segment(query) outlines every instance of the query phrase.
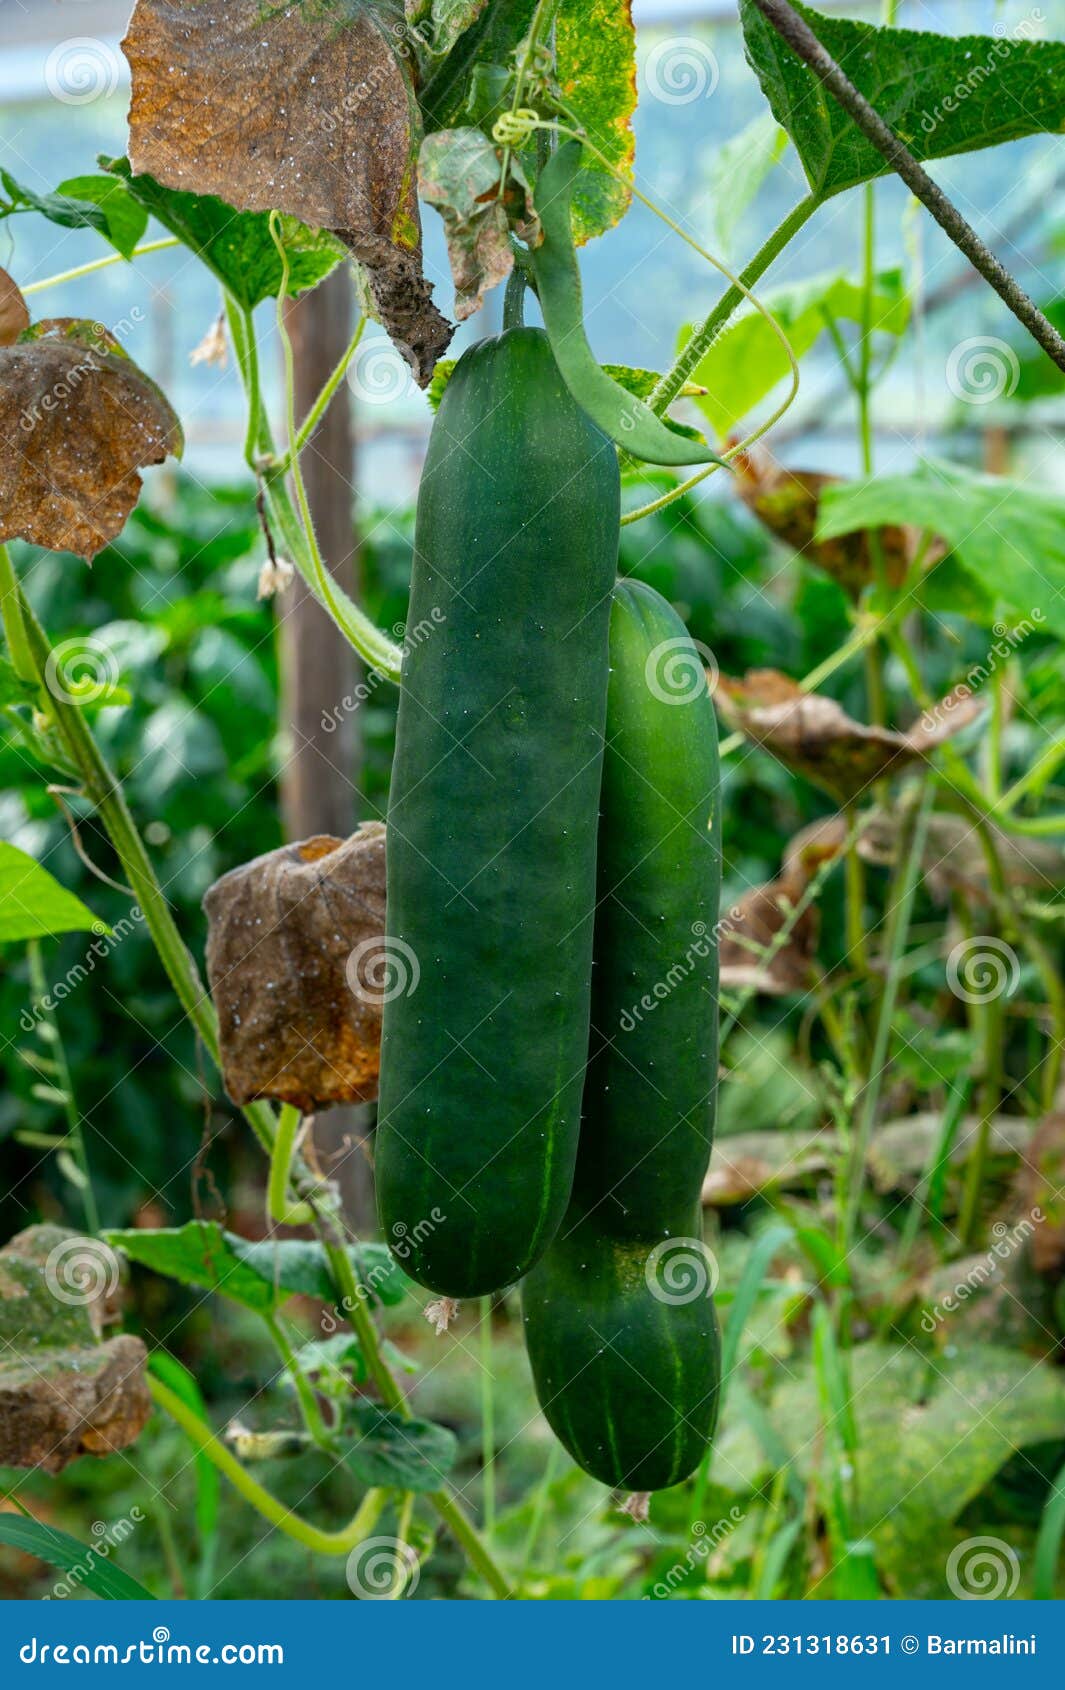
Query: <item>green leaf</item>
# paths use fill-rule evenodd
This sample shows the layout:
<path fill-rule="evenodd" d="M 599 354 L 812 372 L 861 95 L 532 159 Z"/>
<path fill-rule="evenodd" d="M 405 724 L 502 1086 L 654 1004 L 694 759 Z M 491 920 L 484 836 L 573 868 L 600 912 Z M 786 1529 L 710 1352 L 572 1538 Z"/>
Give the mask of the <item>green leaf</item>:
<path fill-rule="evenodd" d="M 484 11 L 488 0 L 427 0 L 415 5 L 408 0 L 407 16 L 424 48 L 431 57 L 442 57 L 450 52 L 461 35 L 473 25 Z"/>
<path fill-rule="evenodd" d="M 952 549 L 954 562 L 964 570 L 990 602 L 1027 620 L 1065 637 L 1065 498 L 1033 489 L 1030 485 L 975 473 L 957 464 L 926 459 L 910 474 L 845 484 L 826 489 L 820 505 L 817 539 L 825 540 L 863 528 L 907 522 L 943 537 Z M 928 577 L 934 584 L 943 564 Z"/>
<path fill-rule="evenodd" d="M 631 123 L 636 104 L 636 52 L 630 0 L 569 0 L 559 13 L 555 30 L 557 82 L 565 104 L 596 148 L 622 176 L 631 177 L 635 147 Z M 574 242 L 580 244 L 614 226 L 626 212 L 631 197 L 629 187 L 612 173 L 587 147 L 571 201 Z"/>
<path fill-rule="evenodd" d="M 112 931 L 84 905 L 81 900 L 67 890 L 45 869 L 32 858 L 8 842 L 0 841 L 0 943 L 23 941 L 75 931 L 89 931 L 103 936 Z"/>
<path fill-rule="evenodd" d="M 708 183 L 718 240 L 723 247 L 730 248 L 740 218 L 753 202 L 766 179 L 786 150 L 788 137 L 771 112 L 764 112 L 715 151 L 708 175 Z"/>
<path fill-rule="evenodd" d="M 929 31 L 881 27 L 841 17 L 827 17 L 802 4 L 796 5 L 824 46 L 918 160 L 925 161 L 969 152 L 1039 133 L 1059 133 L 1065 126 L 1065 42 L 1020 39 L 1018 35 L 949 37 Z M 891 168 L 804 63 L 788 47 L 751 0 L 739 0 L 747 55 L 775 115 L 795 144 L 812 190 L 822 199 L 889 172 Z"/>
<path fill-rule="evenodd" d="M 279 292 L 282 281 L 281 262 L 269 230 L 268 212 L 238 212 L 217 196 L 193 194 L 165 187 L 148 174 L 132 175 L 128 160 L 100 158 L 103 168 L 128 185 L 128 190 L 144 209 L 200 258 L 238 302 L 251 308 Z M 281 232 L 290 264 L 289 293 L 294 296 L 316 287 L 347 254 L 339 240 L 326 230 L 312 230 L 291 216 L 281 218 Z"/>
<path fill-rule="evenodd" d="M 102 207 L 88 200 L 68 197 L 61 192 L 40 195 L 18 183 L 6 170 L 0 170 L 0 180 L 10 200 L 14 205 L 37 211 L 53 223 L 66 228 L 91 227 L 108 238 L 108 217 Z"/>
<path fill-rule="evenodd" d="M 291 1295 L 300 1294 L 329 1301 L 336 1295 L 325 1252 L 319 1242 L 294 1240 L 252 1242 L 224 1230 L 218 1222 L 190 1221 L 180 1228 L 119 1230 L 105 1234 L 108 1243 L 142 1265 L 182 1283 L 216 1291 L 258 1312 L 272 1312 Z M 404 1296 L 406 1280 L 383 1245 L 361 1244 L 348 1247 L 351 1261 L 369 1302 L 395 1303 Z"/>
<path fill-rule="evenodd" d="M 462 120 L 474 67 L 481 64 L 506 65 L 527 32 L 537 0 L 498 0 L 483 11 L 477 21 L 459 37 L 452 49 L 418 90 L 418 100 L 426 132 L 453 127 Z"/>
<path fill-rule="evenodd" d="M 350 1394 L 352 1382 L 361 1383 L 367 1378 L 366 1364 L 358 1338 L 352 1331 L 340 1331 L 325 1339 L 308 1342 L 298 1351 L 296 1359 L 301 1371 L 315 1380 L 316 1389 L 327 1395 L 346 1398 Z"/>
<path fill-rule="evenodd" d="M 105 220 L 104 233 L 109 241 L 128 260 L 145 233 L 149 214 L 122 182 L 107 175 L 81 175 L 60 183 L 57 193 L 77 202 L 89 202 L 97 205 Z"/>
<path fill-rule="evenodd" d="M 696 401 L 718 439 L 723 437 L 788 374 L 789 365 L 777 334 L 760 313 L 750 307 L 734 318 L 714 341 L 693 373 L 693 380 L 709 391 Z M 864 296 L 861 288 L 836 271 L 771 291 L 761 299 L 783 330 L 797 359 L 802 359 L 826 328 L 830 317 L 840 321 L 863 322 Z M 872 307 L 874 328 L 895 337 L 903 333 L 909 318 L 910 304 L 901 270 L 891 270 L 878 274 Z M 692 325 L 685 325 L 678 338 L 678 349 L 691 337 Z"/>
<path fill-rule="evenodd" d="M 154 1600 L 152 1593 L 119 1568 L 110 1558 L 104 1559 L 99 1546 L 85 1546 L 69 1535 L 36 1520 L 3 1513 L 0 1517 L 0 1542 L 37 1558 L 67 1573 L 76 1575 L 78 1586 L 103 1599 L 118 1600 Z"/>
<path fill-rule="evenodd" d="M 345 1452 L 345 1460 L 360 1481 L 369 1486 L 424 1492 L 439 1489 L 458 1456 L 456 1439 L 448 1429 L 425 1420 L 410 1419 L 366 1401 L 357 1401 L 352 1407 L 350 1420 L 359 1437 Z"/>

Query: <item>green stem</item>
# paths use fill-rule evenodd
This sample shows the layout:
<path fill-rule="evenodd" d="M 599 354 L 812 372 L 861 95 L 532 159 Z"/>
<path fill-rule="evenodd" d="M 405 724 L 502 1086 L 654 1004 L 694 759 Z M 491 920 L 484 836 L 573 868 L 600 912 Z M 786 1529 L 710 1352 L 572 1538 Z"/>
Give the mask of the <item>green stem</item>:
<path fill-rule="evenodd" d="M 524 1546 L 518 1584 L 519 1590 L 524 1588 L 543 1522 L 551 1486 L 554 1481 L 562 1447 L 552 1438 L 541 1480 L 537 1488 L 529 1528 Z"/>
<path fill-rule="evenodd" d="M 286 551 L 305 583 L 368 666 L 394 681 L 399 681 L 403 651 L 384 635 L 325 571 L 314 535 L 313 523 L 308 531 L 292 499 L 286 481 L 288 457 L 279 460 L 256 384 L 250 315 L 227 296 L 227 318 L 238 368 L 251 406 L 248 433 L 253 459 L 252 466 L 259 476 L 268 513 Z M 287 380 L 291 411 L 294 404 L 294 382 Z M 291 357 L 291 342 L 284 336 Z M 294 425 L 289 438 L 297 438 Z"/>
<path fill-rule="evenodd" d="M 482 1433 L 483 1515 L 483 1529 L 486 1541 L 490 1543 L 495 1527 L 495 1460 L 493 1351 L 492 1336 L 492 1296 L 481 1297 L 480 1304 L 481 1325 L 480 1342 Z"/>
<path fill-rule="evenodd" d="M 293 1382 L 305 1427 L 313 1442 L 320 1448 L 329 1452 L 335 1451 L 335 1443 L 324 1423 L 316 1396 L 277 1317 L 270 1313 L 263 1313 L 263 1320 L 283 1364 Z"/>
<path fill-rule="evenodd" d="M 1024 774 L 993 804 L 992 809 L 996 815 L 1010 812 L 1032 789 L 1051 776 L 1065 760 L 1065 738 L 1058 738 L 1047 747 Z"/>
<path fill-rule="evenodd" d="M 845 927 L 848 960 L 861 975 L 868 974 L 868 962 L 864 908 L 866 887 L 864 865 L 858 851 L 858 824 L 855 812 L 851 810 L 847 818 L 848 830 L 845 851 Z"/>
<path fill-rule="evenodd" d="M 71 1146 L 82 1179 L 81 1194 L 88 1233 L 96 1235 L 100 1228 L 100 1220 L 89 1168 L 82 1121 L 75 1100 L 71 1075 L 57 1020 L 52 1007 L 43 965 L 39 941 L 31 941 L 28 947 L 28 956 L 31 986 L 41 1018 L 51 1031 L 50 1045 L 64 1099 L 64 1108 L 68 1129 L 67 1143 Z"/>
<path fill-rule="evenodd" d="M 313 1208 L 306 1202 L 290 1203 L 288 1192 L 296 1140 L 302 1117 L 300 1111 L 291 1104 L 284 1104 L 278 1116 L 276 1135 L 271 1155 L 267 1195 L 267 1207 L 270 1218 L 280 1224 L 293 1227 L 311 1224 L 315 1217 Z"/>
<path fill-rule="evenodd" d="M 7 546 L 0 543 L 0 608 L 5 636 L 13 665 L 20 679 L 35 684 L 39 678 L 28 646 L 22 611 L 19 585 Z"/>
<path fill-rule="evenodd" d="M 361 315 L 350 340 L 338 363 L 313 403 L 296 435 L 294 445 L 282 465 L 288 462 L 288 457 L 301 454 L 314 433 L 345 376 L 363 335 L 367 319 Z"/>
<path fill-rule="evenodd" d="M 154 1401 L 176 1421 L 198 1453 L 206 1457 L 260 1515 L 284 1533 L 314 1552 L 326 1555 L 348 1555 L 372 1530 L 383 1508 L 388 1493 L 378 1489 L 368 1491 L 352 1520 L 341 1531 L 327 1532 L 315 1527 L 294 1513 L 255 1479 L 198 1415 L 154 1375 L 148 1374 L 147 1384 Z"/>
<path fill-rule="evenodd" d="M 25 297 L 55 286 L 79 279 L 86 275 L 127 260 L 123 254 L 116 252 L 25 286 L 20 290 Z M 176 247 L 182 244 L 177 237 L 167 237 L 136 247 L 130 256 L 130 261 L 162 250 Z"/>
<path fill-rule="evenodd" d="M 82 710 L 62 697 L 49 695 L 49 708 L 72 761 L 78 771 L 85 794 L 96 809 L 122 865 L 125 878 L 134 893 L 155 946 L 180 1003 L 193 1024 L 215 1066 L 221 1070 L 217 1017 L 194 961 L 180 935 L 120 785 L 97 746 Z M 44 689 L 51 644 L 24 595 L 20 594 L 18 603 L 38 683 Z M 256 1103 L 245 1106 L 243 1113 L 267 1151 L 272 1147 L 275 1129 L 273 1112 L 268 1105 Z"/>
<path fill-rule="evenodd" d="M 731 285 L 700 327 L 695 330 L 670 369 L 657 383 L 649 402 L 655 413 L 662 414 L 678 395 L 719 333 L 745 297 L 742 288 L 753 288 L 778 255 L 809 220 L 820 204 L 818 196 L 812 192 L 798 202 L 738 276 L 741 286 Z"/>
<path fill-rule="evenodd" d="M 872 1136 L 890 1042 L 898 993 L 903 953 L 908 935 L 914 900 L 923 859 L 931 808 L 932 788 L 926 781 L 902 875 L 902 888 L 893 923 L 885 984 L 878 1015 L 871 1066 L 863 1096 L 851 1152 L 842 1228 L 844 1247 L 849 1250 L 861 1202 L 869 1144 Z"/>

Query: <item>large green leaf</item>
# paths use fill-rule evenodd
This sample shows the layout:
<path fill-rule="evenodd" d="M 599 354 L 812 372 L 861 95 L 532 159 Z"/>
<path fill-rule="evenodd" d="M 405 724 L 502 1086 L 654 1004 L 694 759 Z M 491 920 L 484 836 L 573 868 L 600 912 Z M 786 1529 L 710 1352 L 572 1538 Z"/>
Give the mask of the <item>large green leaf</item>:
<path fill-rule="evenodd" d="M 514 51 L 525 36 L 535 10 L 536 0 L 488 0 L 488 4 L 473 25 L 462 33 L 451 50 L 418 90 L 418 99 L 426 132 L 458 126 L 463 120 L 475 65 L 507 66 Z"/>
<path fill-rule="evenodd" d="M 144 231 L 148 216 L 129 193 L 125 185 L 108 177 L 80 176 L 63 181 L 54 193 L 39 194 L 17 182 L 8 172 L 2 171 L 0 176 L 11 203 L 16 206 L 37 211 L 53 223 L 66 228 L 91 227 L 108 239 L 124 257 L 129 258 Z"/>
<path fill-rule="evenodd" d="M 201 259 L 239 303 L 252 307 L 279 292 L 282 280 L 281 262 L 269 229 L 268 212 L 237 212 L 223 200 L 212 195 L 200 195 L 167 188 L 147 173 L 133 176 L 127 159 L 100 159 L 102 167 L 129 185 L 128 189 L 141 206 Z M 326 230 L 313 230 L 290 216 L 281 219 L 281 231 L 290 265 L 289 290 L 293 296 L 316 286 L 345 257 L 345 249 L 337 238 Z"/>
<path fill-rule="evenodd" d="M 0 1542 L 33 1556 L 77 1578 L 78 1586 L 101 1598 L 119 1600 L 154 1600 L 152 1593 L 108 1559 L 103 1559 L 100 1546 L 83 1545 L 66 1533 L 21 1515 L 3 1514 L 0 1518 Z"/>
<path fill-rule="evenodd" d="M 636 104 L 635 36 L 629 0 L 570 0 L 559 12 L 555 33 L 557 78 L 564 102 L 600 153 L 625 176 L 631 176 L 634 148 L 631 120 Z M 626 211 L 630 197 L 628 188 L 587 147 L 572 199 L 572 227 L 578 244 L 612 227 Z"/>
<path fill-rule="evenodd" d="M 0 841 L 0 943 L 23 941 L 75 931 L 92 931 L 103 936 L 111 930 L 74 895 L 69 892 L 45 869 L 32 858 L 8 842 Z"/>
<path fill-rule="evenodd" d="M 135 1261 L 179 1282 L 214 1290 L 259 1312 L 272 1312 L 291 1295 L 300 1294 L 329 1301 L 336 1296 L 326 1254 L 320 1242 L 299 1240 L 249 1241 L 223 1229 L 218 1222 L 190 1221 L 180 1228 L 119 1230 L 104 1234 L 109 1243 Z M 404 1295 L 405 1279 L 383 1245 L 361 1244 L 348 1247 L 353 1267 L 369 1301 L 395 1303 Z"/>
<path fill-rule="evenodd" d="M 951 37 L 928 31 L 880 27 L 843 17 L 827 17 L 801 4 L 796 5 L 826 48 L 918 160 L 930 160 L 972 151 L 1039 133 L 1059 133 L 1065 126 L 1065 42 L 1020 39 L 1017 35 Z M 795 144 L 812 189 L 822 199 L 889 172 L 890 167 L 799 57 L 787 46 L 751 0 L 739 0 L 747 54 L 774 113 Z"/>
<path fill-rule="evenodd" d="M 350 1419 L 356 1432 L 356 1440 L 346 1450 L 345 1459 L 358 1478 L 368 1486 L 417 1491 L 434 1491 L 442 1485 L 456 1458 L 457 1444 L 454 1435 L 446 1428 L 425 1420 L 405 1418 L 397 1412 L 383 1409 L 369 1401 L 357 1401 L 353 1406 Z"/>
<path fill-rule="evenodd" d="M 925 460 L 910 474 L 845 484 L 825 490 L 820 507 L 817 538 L 825 540 L 861 529 L 893 523 L 909 523 L 943 537 L 952 549 L 953 561 L 970 577 L 993 610 L 996 605 L 1065 636 L 1065 499 L 1014 481 L 977 474 L 955 463 Z M 929 577 L 934 583 L 944 564 Z"/>
<path fill-rule="evenodd" d="M 750 307 L 727 324 L 693 372 L 693 381 L 709 390 L 696 401 L 720 439 L 777 385 L 790 369 L 778 336 L 760 312 Z M 785 333 L 796 357 L 801 359 L 827 327 L 828 320 L 862 322 L 864 306 L 863 290 L 840 273 L 817 276 L 767 293 L 762 300 Z M 878 275 L 872 308 L 874 329 L 897 336 L 905 330 L 910 307 L 900 270 Z M 693 331 L 688 324 L 680 332 L 677 346 L 683 346 Z"/>

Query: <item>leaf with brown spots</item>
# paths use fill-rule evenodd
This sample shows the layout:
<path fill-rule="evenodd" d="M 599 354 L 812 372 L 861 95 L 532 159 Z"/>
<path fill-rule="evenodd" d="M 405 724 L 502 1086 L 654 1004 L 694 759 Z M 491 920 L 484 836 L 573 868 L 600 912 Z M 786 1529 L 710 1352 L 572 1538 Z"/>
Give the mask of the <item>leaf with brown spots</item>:
<path fill-rule="evenodd" d="M 419 159 L 419 186 L 423 198 L 438 209 L 446 227 L 449 258 L 456 289 L 455 315 L 461 322 L 481 307 L 484 292 L 508 278 L 514 262 L 510 238 L 511 229 L 521 240 L 534 244 L 542 237 L 526 179 L 518 157 L 509 154 L 506 192 L 500 196 L 499 188 L 503 149 L 494 146 L 479 129 L 468 127 L 435 132 L 424 140 Z"/>
<path fill-rule="evenodd" d="M 371 1100 L 377 1096 L 382 1006 L 381 970 L 389 961 L 385 930 L 385 829 L 381 823 L 366 823 L 345 842 L 326 835 L 280 848 L 231 871 L 210 888 L 204 901 L 208 919 L 207 968 L 218 1017 L 225 1087 L 235 1103 L 270 1097 L 308 1111 L 336 1104 Z"/>
<path fill-rule="evenodd" d="M 637 102 L 635 37 L 630 0 L 573 0 L 560 10 L 555 29 L 557 77 L 562 99 L 596 148 L 622 176 L 631 179 L 634 157 L 632 118 Z M 632 190 L 603 166 L 587 147 L 577 179 L 572 204 L 573 233 L 577 245 L 611 228 L 626 213 Z"/>
<path fill-rule="evenodd" d="M 740 680 L 721 677 L 714 697 L 727 722 L 773 753 L 785 765 L 844 804 L 854 802 L 875 780 L 898 773 L 913 762 L 925 758 L 982 712 L 982 702 L 963 684 L 929 710 L 907 733 L 857 723 L 836 702 L 817 693 L 805 693 L 796 682 L 775 670 L 754 670 Z"/>
<path fill-rule="evenodd" d="M 82 1454 L 108 1455 L 133 1443 L 152 1411 L 145 1380 L 146 1349 L 138 1337 L 123 1334 L 100 1342 L 103 1327 L 117 1318 L 121 1274 L 117 1258 L 105 1243 L 50 1224 L 26 1229 L 0 1250 L 0 1465 L 58 1472 Z"/>
<path fill-rule="evenodd" d="M 17 285 L 7 271 L 0 267 L 0 347 L 12 346 L 23 331 L 29 326 L 30 315 L 24 299 Z"/>
<path fill-rule="evenodd" d="M 75 319 L 53 319 L 38 324 L 13 345 L 0 347 L 0 541 L 18 537 L 54 551 L 69 551 L 90 559 L 119 534 L 137 501 L 142 484 L 138 468 L 182 453 L 183 439 L 179 421 L 161 391 L 121 350 L 102 326 Z"/>
<path fill-rule="evenodd" d="M 826 863 L 832 863 L 845 849 L 847 826 L 843 817 L 835 817 L 816 823 L 796 835 L 787 848 L 780 878 L 747 891 L 721 920 L 719 953 L 721 986 L 737 990 L 751 990 L 774 996 L 806 991 L 810 988 L 820 928 L 820 913 L 815 902 L 799 909 L 810 882 Z"/>
<path fill-rule="evenodd" d="M 453 330 L 433 305 L 423 270 L 414 166 L 422 133 L 409 60 L 400 50 L 402 19 L 363 0 L 306 0 L 277 7 L 239 0 L 212 7 L 199 0 L 138 0 L 122 47 L 131 65 L 130 158 L 134 172 L 147 172 L 168 187 L 218 196 L 242 211 L 281 211 L 338 235 L 366 268 L 375 309 L 421 385 L 427 384 Z"/>
<path fill-rule="evenodd" d="M 878 575 L 872 539 L 875 533 L 887 585 L 899 588 L 922 547 L 922 531 L 916 527 L 886 526 L 873 531 L 861 530 L 818 542 L 815 538 L 822 496 L 826 488 L 843 485 L 841 478 L 821 473 L 783 468 L 766 453 L 742 455 L 734 461 L 736 492 L 772 535 L 830 575 L 855 600 Z M 924 556 L 928 568 L 944 556 L 947 548 L 941 541 L 934 541 Z"/>

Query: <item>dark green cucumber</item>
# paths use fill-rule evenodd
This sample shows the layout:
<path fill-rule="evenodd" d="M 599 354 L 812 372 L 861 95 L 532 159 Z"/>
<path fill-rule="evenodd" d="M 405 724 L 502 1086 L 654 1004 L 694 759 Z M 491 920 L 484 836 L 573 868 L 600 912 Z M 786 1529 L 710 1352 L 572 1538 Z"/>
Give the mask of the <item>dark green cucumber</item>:
<path fill-rule="evenodd" d="M 719 1378 L 719 1351 L 709 1259 L 702 1248 L 700 1191 L 711 1148 L 717 1072 L 717 923 L 720 875 L 716 722 L 699 654 L 667 601 L 640 582 L 621 582 L 615 591 L 610 634 L 611 668 L 602 797 L 591 1041 L 578 1160 L 571 1204 L 555 1241 L 524 1283 L 526 1338 L 539 1400 L 552 1427 L 576 1462 L 605 1484 L 644 1492 L 676 1484 L 697 1467 L 713 1433 Z"/>
<path fill-rule="evenodd" d="M 385 1002 L 376 1167 L 383 1232 L 411 1276 L 436 1292 L 456 1297 L 486 1293 L 520 1279 L 547 1245 L 565 1212 L 572 1182 L 588 1039 L 597 821 L 607 692 L 609 619 L 619 523 L 619 477 L 614 447 L 571 399 L 542 331 L 518 327 L 465 353 L 448 383 L 435 423 L 420 489 L 408 628 L 427 632 L 408 641 L 401 688 L 387 834 L 387 932 L 409 989 Z"/>

